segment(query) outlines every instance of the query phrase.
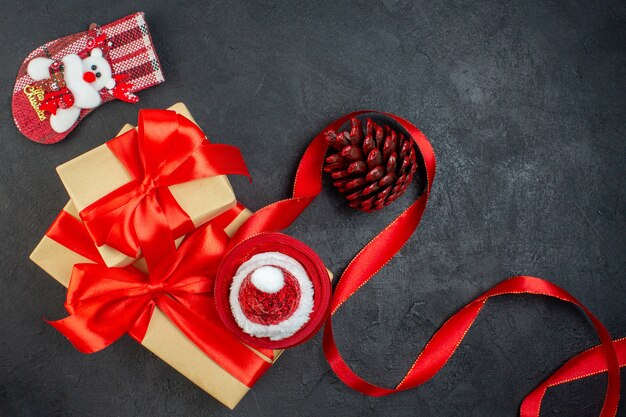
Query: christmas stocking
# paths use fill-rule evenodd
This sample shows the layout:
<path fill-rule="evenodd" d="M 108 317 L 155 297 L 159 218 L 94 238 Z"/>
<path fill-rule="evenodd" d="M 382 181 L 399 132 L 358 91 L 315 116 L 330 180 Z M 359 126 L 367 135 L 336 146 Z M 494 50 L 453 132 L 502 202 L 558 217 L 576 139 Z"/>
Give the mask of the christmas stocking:
<path fill-rule="evenodd" d="M 19 69 L 12 100 L 13 117 L 18 129 L 28 138 L 39 143 L 52 144 L 64 139 L 82 119 L 94 109 L 104 103 L 116 99 L 134 103 L 139 99 L 134 93 L 164 81 L 161 69 L 143 13 L 139 12 L 103 26 L 92 24 L 87 31 L 71 35 L 49 42 L 31 52 Z"/>

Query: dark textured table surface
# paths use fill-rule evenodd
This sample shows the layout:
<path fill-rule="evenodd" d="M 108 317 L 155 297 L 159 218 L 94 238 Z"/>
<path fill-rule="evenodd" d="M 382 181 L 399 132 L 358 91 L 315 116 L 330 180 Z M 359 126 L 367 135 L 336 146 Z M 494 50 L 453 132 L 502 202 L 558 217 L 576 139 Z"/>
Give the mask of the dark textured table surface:
<path fill-rule="evenodd" d="M 0 51 L 4 61 L 0 71 L 0 222 L 3 238 L 0 242 L 0 415 L 5 416 L 437 416 L 515 416 L 524 396 L 571 356 L 597 343 L 592 327 L 577 308 L 542 297 L 517 296 L 490 301 L 454 357 L 435 378 L 418 389 L 386 398 L 368 398 L 345 387 L 332 373 L 321 351 L 321 335 L 285 353 L 232 413 L 127 336 L 99 354 L 81 355 L 42 318 L 63 318 L 64 289 L 27 258 L 67 199 L 54 167 L 110 139 L 125 122 L 136 123 L 137 108 L 162 108 L 183 100 L 213 141 L 241 146 L 255 183 L 232 179 L 239 200 L 254 210 L 288 195 L 298 160 L 309 140 L 332 119 L 355 109 L 372 108 L 400 114 L 417 124 L 431 140 L 438 158 L 438 175 L 423 223 L 400 255 L 339 312 L 334 323 L 340 349 L 357 372 L 387 387 L 397 383 L 433 332 L 460 307 L 496 283 L 516 273 L 546 277 L 571 292 L 599 316 L 615 338 L 626 336 L 625 225 L 626 5 L 620 1 L 470 1 L 422 2 L 385 0 L 378 2 L 189 2 L 156 1 L 141 5 L 130 1 L 86 2 L 2 1 L 0 19 Z M 12 86 L 20 63 L 33 48 L 54 38 L 85 29 L 91 21 L 105 23 L 138 10 L 145 10 L 167 82 L 141 93 L 139 106 L 114 101 L 93 112 L 65 141 L 53 146 L 36 145 L 19 135 L 10 112 Z M 360 247 L 409 203 L 409 197 L 372 216 L 350 211 L 327 183 L 323 194 L 288 231 L 317 250 L 332 271 L 338 274 Z M 605 391 L 605 377 L 598 376 L 550 390 L 545 400 L 544 416 L 596 416 Z"/>

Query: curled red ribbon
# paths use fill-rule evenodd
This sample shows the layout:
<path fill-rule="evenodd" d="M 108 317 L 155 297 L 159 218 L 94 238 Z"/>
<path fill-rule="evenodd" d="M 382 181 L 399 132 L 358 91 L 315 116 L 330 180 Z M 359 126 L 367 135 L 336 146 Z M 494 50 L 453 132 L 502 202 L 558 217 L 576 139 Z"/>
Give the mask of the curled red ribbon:
<path fill-rule="evenodd" d="M 145 274 L 131 266 L 123 268 L 108 268 L 103 264 L 94 244 L 81 222 L 66 212 L 62 212 L 45 235 L 94 262 L 74 265 L 65 306 L 70 315 L 64 319 L 49 323 L 68 338 L 79 351 L 86 353 L 96 352 L 106 347 L 127 332 L 140 343 L 145 336 L 154 308 L 158 307 L 176 326 L 208 356 L 244 384 L 251 387 L 271 364 L 242 343 L 225 328 L 216 311 L 213 294 L 215 272 L 224 255 L 228 239 L 221 226 L 222 219 L 206 224 L 185 239 L 173 256 L 168 258 L 166 266 L 153 273 Z M 274 358 L 272 349 L 257 349 L 270 360 Z M 155 265 L 158 261 L 152 260 L 150 264 Z M 241 208 L 232 209 L 238 213 Z"/>
<path fill-rule="evenodd" d="M 194 226 L 188 215 L 178 204 L 169 190 L 169 186 L 212 176 L 227 174 L 249 175 L 241 154 L 238 148 L 228 145 L 210 143 L 198 126 L 186 118 L 169 110 L 140 110 L 137 130 L 133 129 L 106 143 L 109 148 L 122 163 L 132 177 L 131 181 L 93 203 L 82 211 L 80 215 L 91 235 L 98 246 L 106 244 L 133 258 L 139 255 L 140 244 L 145 255 L 146 250 L 154 252 L 150 259 L 159 259 L 167 251 L 172 252 L 175 239 L 193 230 Z M 163 241 L 171 242 L 168 247 Z"/>
<path fill-rule="evenodd" d="M 326 357 L 335 374 L 348 386 L 362 393 L 373 396 L 382 396 L 413 388 L 429 380 L 441 369 L 453 354 L 488 299 L 496 296 L 521 293 L 548 296 L 571 303 L 581 308 L 590 319 L 601 341 L 600 345 L 572 359 L 525 398 L 520 409 L 521 417 L 535 417 L 539 415 L 543 396 L 548 387 L 602 372 L 608 372 L 607 392 L 599 417 L 614 417 L 617 412 L 620 387 L 619 366 L 626 364 L 626 344 L 620 341 L 613 342 L 607 330 L 597 318 L 578 301 L 567 292 L 546 280 L 529 276 L 517 276 L 500 283 L 456 313 L 436 332 L 400 383 L 394 388 L 383 388 L 364 380 L 351 370 L 338 351 L 333 335 L 332 315 L 385 265 L 404 245 L 418 226 L 425 209 L 434 179 L 436 164 L 434 152 L 430 143 L 420 130 L 407 121 L 395 115 L 382 113 L 398 122 L 408 132 L 418 147 L 424 162 L 427 178 L 426 191 L 388 226 L 368 243 L 355 257 L 345 270 L 336 288 L 331 305 L 331 312 L 324 330 L 323 346 Z M 333 122 L 314 138 L 302 157 L 296 175 L 292 197 L 269 205 L 259 210 L 244 223 L 230 242 L 229 248 L 258 233 L 279 231 L 289 226 L 322 190 L 322 169 L 328 146 L 323 132 L 339 130 L 350 119 L 371 111 L 359 111 L 347 115 Z M 617 351 L 620 355 L 618 362 Z"/>

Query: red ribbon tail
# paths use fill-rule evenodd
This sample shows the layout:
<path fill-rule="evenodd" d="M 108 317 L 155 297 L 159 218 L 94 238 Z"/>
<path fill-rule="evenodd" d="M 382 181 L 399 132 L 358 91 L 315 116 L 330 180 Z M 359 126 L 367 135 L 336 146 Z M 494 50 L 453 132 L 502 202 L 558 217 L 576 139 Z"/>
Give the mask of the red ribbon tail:
<path fill-rule="evenodd" d="M 609 368 L 606 359 L 607 352 L 605 350 L 603 345 L 598 345 L 573 357 L 535 389 L 525 397 L 520 408 L 520 417 L 536 417 L 540 412 L 542 400 L 548 388 L 586 378 L 595 375 L 608 372 Z M 618 365 L 620 368 L 626 366 L 626 337 L 612 342 L 615 351 L 617 355 Z"/>
<path fill-rule="evenodd" d="M 134 324 L 151 301 L 144 275 L 133 268 L 111 268 L 98 264 L 76 264 L 73 269 L 65 304 L 69 317 L 60 320 L 48 322 L 66 337 L 80 352 L 91 353 L 104 349 L 128 331 Z"/>
<path fill-rule="evenodd" d="M 107 347 L 118 339 L 128 331 L 130 327 L 134 317 L 139 315 L 143 307 L 140 303 L 134 303 L 134 308 L 124 310 L 123 317 L 118 314 L 118 310 L 114 308 L 108 311 L 102 311 L 102 306 L 96 304 L 90 305 L 75 314 L 60 320 L 54 321 L 45 320 L 61 333 L 74 345 L 76 349 L 83 353 L 93 353 L 101 350 Z"/>
<path fill-rule="evenodd" d="M 531 294 L 547 296 L 571 303 L 581 308 L 592 322 L 603 344 L 571 360 L 552 376 L 527 396 L 520 410 L 520 417 L 536 417 L 540 412 L 542 400 L 548 387 L 601 372 L 608 372 L 607 394 L 600 417 L 613 417 L 617 411 L 619 399 L 619 368 L 616 347 L 620 350 L 619 364 L 626 362 L 626 345 L 612 343 L 606 328 L 584 306 L 568 293 L 550 282 L 530 276 L 518 276 L 504 281 L 473 301 L 450 318 L 433 336 L 398 386 L 394 389 L 383 388 L 370 383 L 360 377 L 352 370 L 341 356 L 334 341 L 331 317 L 327 322 L 323 340 L 324 351 L 331 368 L 344 383 L 354 389 L 371 396 L 380 396 L 414 388 L 429 380 L 440 370 L 454 353 L 475 321 L 483 306 L 489 298 L 508 294 Z"/>
<path fill-rule="evenodd" d="M 220 321 L 209 321 L 201 318 L 169 296 L 164 296 L 157 299 L 157 305 L 176 325 L 186 336 L 208 356 L 247 386 L 252 387 L 271 365 L 271 362 L 266 361 L 245 345 L 224 327 Z M 214 343 L 217 339 L 220 343 Z"/>

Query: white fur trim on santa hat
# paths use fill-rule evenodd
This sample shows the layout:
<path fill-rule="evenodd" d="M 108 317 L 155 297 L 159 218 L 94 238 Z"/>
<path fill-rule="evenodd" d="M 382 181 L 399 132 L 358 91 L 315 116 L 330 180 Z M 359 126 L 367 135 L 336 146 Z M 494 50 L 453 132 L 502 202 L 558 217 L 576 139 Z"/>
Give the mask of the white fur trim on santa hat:
<path fill-rule="evenodd" d="M 307 323 L 313 310 L 313 285 L 302 265 L 291 257 L 279 252 L 267 252 L 254 255 L 237 269 L 231 285 L 229 299 L 231 309 L 236 322 L 244 332 L 256 337 L 267 337 L 273 341 L 285 339 L 293 335 Z M 265 325 L 250 321 L 245 315 L 239 302 L 239 293 L 243 282 L 248 275 L 253 274 L 251 280 L 254 280 L 254 273 L 258 271 L 266 276 L 267 270 L 263 271 L 268 265 L 270 269 L 278 270 L 281 274 L 282 282 L 281 289 L 284 284 L 284 278 L 281 270 L 275 267 L 282 268 L 292 274 L 299 284 L 301 297 L 297 308 L 292 315 L 285 320 L 277 324 Z M 253 285 L 263 291 L 257 284 L 253 281 Z"/>

